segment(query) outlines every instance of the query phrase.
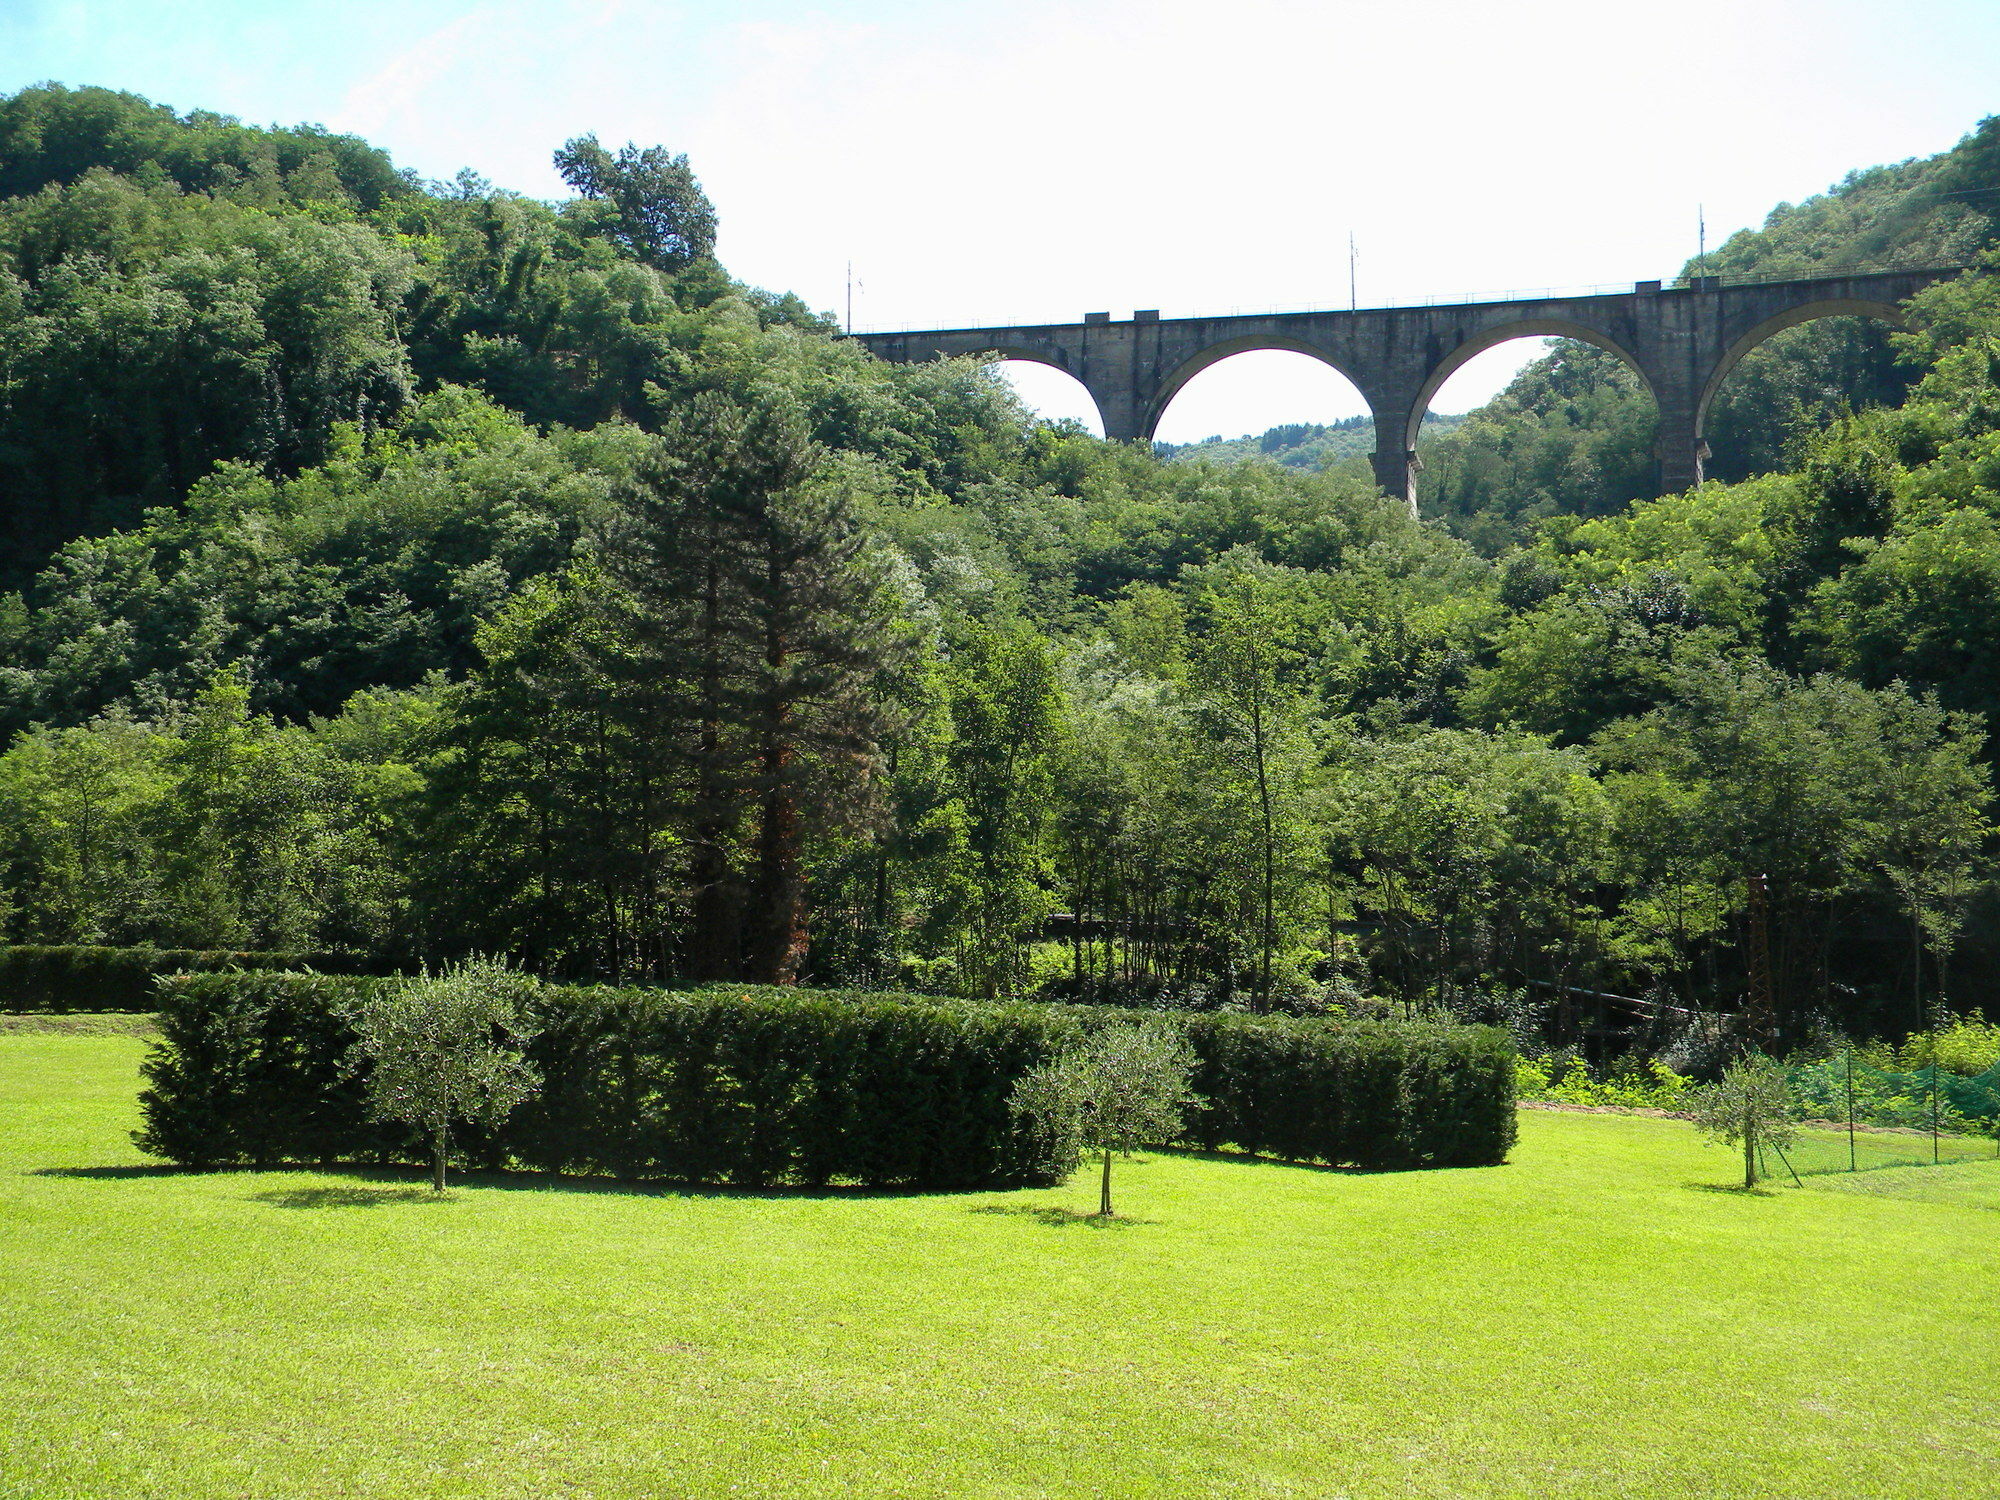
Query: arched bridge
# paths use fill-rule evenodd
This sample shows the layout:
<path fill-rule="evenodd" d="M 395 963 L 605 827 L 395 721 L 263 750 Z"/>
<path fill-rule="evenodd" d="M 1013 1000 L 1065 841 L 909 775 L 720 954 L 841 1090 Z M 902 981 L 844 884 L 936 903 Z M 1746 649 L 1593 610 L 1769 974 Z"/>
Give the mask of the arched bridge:
<path fill-rule="evenodd" d="M 1681 490 L 1702 481 L 1705 416 L 1720 384 L 1742 357 L 1763 340 L 1798 323 L 1829 316 L 1862 315 L 1902 324 L 1901 304 L 1918 291 L 1963 269 L 1949 267 L 1765 281 L 1699 277 L 1682 286 L 1640 281 L 1629 292 L 1362 310 L 1177 319 L 1142 312 L 1123 322 L 1095 313 L 1078 323 L 854 335 L 883 359 L 908 363 L 944 356 L 983 355 L 1045 363 L 1078 378 L 1094 398 L 1109 440 L 1150 439 L 1172 397 L 1200 371 L 1236 353 L 1266 349 L 1298 352 L 1323 361 L 1351 380 L 1371 406 L 1376 436 L 1374 471 L 1384 490 L 1414 504 L 1415 440 L 1423 416 L 1443 383 L 1468 360 L 1496 344 L 1519 337 L 1556 336 L 1585 340 L 1618 356 L 1639 375 L 1658 405 L 1657 455 L 1662 492 Z"/>

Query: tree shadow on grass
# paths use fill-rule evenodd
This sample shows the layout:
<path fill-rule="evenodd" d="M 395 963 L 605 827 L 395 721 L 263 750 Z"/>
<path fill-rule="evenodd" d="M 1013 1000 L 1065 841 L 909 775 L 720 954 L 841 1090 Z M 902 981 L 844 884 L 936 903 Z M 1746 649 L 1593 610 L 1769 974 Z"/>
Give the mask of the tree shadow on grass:
<path fill-rule="evenodd" d="M 186 1169 L 170 1164 L 147 1164 L 118 1166 L 52 1167 L 35 1169 L 24 1175 L 91 1180 L 114 1180 L 170 1176 L 182 1173 Z"/>
<path fill-rule="evenodd" d="M 988 1204 L 967 1209 L 968 1213 L 1032 1219 L 1049 1227 L 1066 1227 L 1085 1226 L 1100 1229 L 1124 1229 L 1155 1223 L 1156 1221 L 1120 1216 L 1107 1217 L 1096 1213 L 1085 1213 L 1058 1206 L 1022 1204 Z"/>
<path fill-rule="evenodd" d="M 368 1208 L 398 1204 L 442 1203 L 450 1200 L 450 1192 L 441 1195 L 426 1187 L 407 1186 L 391 1187 L 373 1187 L 353 1185 L 338 1185 L 289 1189 L 249 1195 L 250 1200 L 288 1209 L 307 1209 L 347 1207 Z"/>
<path fill-rule="evenodd" d="M 1776 1190 L 1762 1186 L 1747 1188 L 1739 1183 L 1728 1184 L 1706 1183 L 1687 1183 L 1683 1185 L 1687 1190 L 1744 1197 L 1773 1197 L 1778 1195 Z"/>
<path fill-rule="evenodd" d="M 366 1166 L 337 1163 L 291 1164 L 273 1169 L 347 1179 L 337 1184 L 274 1190 L 246 1195 L 248 1200 L 289 1208 L 368 1207 L 404 1202 L 438 1202 L 463 1189 L 509 1192 L 542 1192 L 629 1197 L 791 1197 L 884 1196 L 884 1191 L 797 1188 L 793 1187 L 752 1188 L 527 1172 L 454 1170 L 442 1198 L 430 1188 L 428 1169 Z"/>
<path fill-rule="evenodd" d="M 1310 1172 L 1340 1175 L 1380 1175 L 1435 1170 L 1415 1167 L 1372 1167 L 1297 1160 L 1234 1149 L 1175 1146 L 1152 1146 L 1145 1149 L 1148 1153 L 1190 1160 L 1210 1161 L 1243 1166 L 1278 1167 Z"/>
<path fill-rule="evenodd" d="M 529 1170 L 471 1169 L 453 1167 L 449 1186 L 507 1191 L 526 1191 L 652 1197 L 831 1200 L 961 1196 L 995 1191 L 995 1185 L 942 1186 L 772 1183 L 718 1183 L 656 1178 L 624 1178 L 608 1175 L 567 1175 Z M 170 1163 L 127 1166 L 41 1168 L 29 1175 L 95 1179 L 113 1179 L 260 1173 L 306 1173 L 395 1189 L 428 1199 L 429 1168 L 336 1161 L 308 1162 L 285 1161 L 258 1168 L 236 1163 L 207 1170 Z M 252 1200 L 270 1202 L 295 1194 L 291 1190 L 248 1195 Z M 329 1187 L 324 1192 L 364 1192 L 368 1189 Z M 328 1206 L 302 1203 L 285 1206 Z"/>
<path fill-rule="evenodd" d="M 680 1179 L 569 1175 L 523 1171 L 455 1173 L 453 1183 L 510 1191 L 548 1191 L 574 1193 L 771 1201 L 798 1200 L 859 1200 L 957 1196 L 994 1191 L 993 1185 L 973 1186 L 831 1183 L 720 1183 Z"/>

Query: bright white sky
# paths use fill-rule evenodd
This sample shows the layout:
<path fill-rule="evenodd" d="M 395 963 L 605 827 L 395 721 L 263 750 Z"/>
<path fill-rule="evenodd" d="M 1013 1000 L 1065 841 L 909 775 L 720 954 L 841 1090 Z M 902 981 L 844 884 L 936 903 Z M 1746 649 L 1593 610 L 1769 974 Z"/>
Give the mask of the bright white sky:
<path fill-rule="evenodd" d="M 1166 315 L 1346 305 L 1348 234 L 1356 236 L 1362 305 L 1451 294 L 1623 282 L 1672 273 L 1695 248 L 1697 206 L 1704 204 L 1711 243 L 1859 167 L 1942 150 L 2000 106 L 2000 0 L 1515 0 L 885 0 L 739 4 L 669 0 L 0 0 L 0 93 L 42 80 L 126 88 L 181 109 L 209 108 L 260 123 L 312 121 L 365 136 L 431 178 L 468 166 L 506 188 L 557 198 L 550 151 L 576 133 L 685 150 L 720 212 L 722 259 L 734 274 L 843 314 L 851 260 L 857 327 L 963 326 L 1159 308 Z M 1159 435 L 1179 442 L 1361 412 L 1346 381 L 1301 356 L 1262 353 L 1226 362 L 1189 384 Z M 1521 341 L 1474 361 L 1440 395 L 1437 410 L 1464 410 L 1493 392 L 1536 347 Z M 1052 374 L 1022 389 L 1050 414 L 1096 417 L 1066 377 Z"/>

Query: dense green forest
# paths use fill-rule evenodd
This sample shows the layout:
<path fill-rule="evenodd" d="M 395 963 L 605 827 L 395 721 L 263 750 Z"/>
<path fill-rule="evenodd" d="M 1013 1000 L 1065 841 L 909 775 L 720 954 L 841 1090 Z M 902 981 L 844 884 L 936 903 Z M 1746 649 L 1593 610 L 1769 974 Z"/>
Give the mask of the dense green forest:
<path fill-rule="evenodd" d="M 1717 408 L 1713 484 L 1652 497 L 1650 409 L 1613 361 L 1561 344 L 1484 410 L 1426 438 L 1422 524 L 1346 465 L 1254 459 L 1189 463 L 1032 419 L 990 367 L 881 364 L 796 299 L 736 284 L 713 259 L 715 216 L 684 157 L 575 139 L 556 158 L 576 196 L 550 205 L 481 182 L 421 183 L 361 140 L 172 112 L 127 95 L 45 86 L 0 101 L 0 489 L 10 593 L 0 596 L 0 922 L 9 941 L 346 950 L 386 964 L 499 952 L 558 976 L 839 982 L 1186 1006 L 1448 1010 L 1558 1042 L 1599 1039 L 1607 1016 L 1651 1045 L 1694 1049 L 1716 1018 L 1787 1043 L 1830 1028 L 1900 1036 L 1940 1004 L 1976 1005 L 2000 973 L 1987 728 L 2000 704 L 2000 120 L 1936 159 L 1862 173 L 1714 252 L 1718 271 L 1963 258 L 1977 269 L 1920 297 L 1907 335 L 1807 324 L 1744 362 Z"/>

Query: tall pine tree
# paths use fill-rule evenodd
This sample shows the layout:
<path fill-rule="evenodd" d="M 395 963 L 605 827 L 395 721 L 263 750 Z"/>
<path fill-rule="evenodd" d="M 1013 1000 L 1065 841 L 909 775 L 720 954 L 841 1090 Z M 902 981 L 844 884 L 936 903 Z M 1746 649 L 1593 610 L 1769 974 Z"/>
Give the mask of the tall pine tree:
<path fill-rule="evenodd" d="M 796 409 L 779 401 L 751 407 L 706 394 L 669 422 L 661 466 L 604 546 L 606 567 L 627 592 L 631 660 L 655 678 L 660 713 L 675 718 L 690 770 L 685 832 L 690 913 L 684 964 L 688 977 L 793 984 L 805 961 L 808 925 L 804 848 L 813 826 L 853 818 L 869 806 L 882 720 L 875 687 L 899 654 L 898 614 L 886 567 L 869 548 L 845 491 L 826 474 L 824 458 Z"/>

